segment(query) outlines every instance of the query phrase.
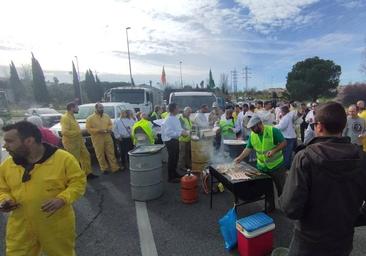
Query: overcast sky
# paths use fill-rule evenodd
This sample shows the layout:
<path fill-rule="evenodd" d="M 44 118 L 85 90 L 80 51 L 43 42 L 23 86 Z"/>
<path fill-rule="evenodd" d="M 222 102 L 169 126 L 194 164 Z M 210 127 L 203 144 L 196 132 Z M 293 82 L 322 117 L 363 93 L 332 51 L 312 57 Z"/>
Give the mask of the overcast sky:
<path fill-rule="evenodd" d="M 16 66 L 30 64 L 31 50 L 45 71 L 71 71 L 71 61 L 78 56 L 81 73 L 89 68 L 98 72 L 102 80 L 109 80 L 114 73 L 114 80 L 127 80 L 128 70 L 126 35 L 126 27 L 130 26 L 129 34 L 132 68 L 135 83 L 143 83 L 150 79 L 155 83 L 159 81 L 163 64 L 164 64 L 168 82 L 173 84 L 179 80 L 179 63 L 181 60 L 184 84 L 198 83 L 207 78 L 210 67 L 218 84 L 220 73 L 229 73 L 236 68 L 239 76 L 239 86 L 243 86 L 242 69 L 247 65 L 250 69 L 249 86 L 259 89 L 271 87 L 283 87 L 286 82 L 286 75 L 297 61 L 314 56 L 333 60 L 342 67 L 342 83 L 361 81 L 366 78 L 359 70 L 362 59 L 362 52 L 365 48 L 366 26 L 366 0 L 236 0 L 232 1 L 204 0 L 66 0 L 59 1 L 47 0 L 2 0 L 0 20 L 0 65 L 8 65 L 12 59 Z"/>

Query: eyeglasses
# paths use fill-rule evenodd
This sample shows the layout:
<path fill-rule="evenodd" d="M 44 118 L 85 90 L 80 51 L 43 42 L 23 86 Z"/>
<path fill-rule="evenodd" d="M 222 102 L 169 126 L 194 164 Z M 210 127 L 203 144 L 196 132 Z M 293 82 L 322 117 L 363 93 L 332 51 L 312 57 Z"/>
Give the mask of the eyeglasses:
<path fill-rule="evenodd" d="M 319 105 L 313 105 L 310 107 L 317 107 Z"/>

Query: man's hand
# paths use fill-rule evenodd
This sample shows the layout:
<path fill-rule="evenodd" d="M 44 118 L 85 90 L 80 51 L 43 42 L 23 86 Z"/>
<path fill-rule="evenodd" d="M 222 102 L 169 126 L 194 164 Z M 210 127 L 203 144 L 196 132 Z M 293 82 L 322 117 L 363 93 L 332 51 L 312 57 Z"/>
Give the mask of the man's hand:
<path fill-rule="evenodd" d="M 2 212 L 6 213 L 14 210 L 19 207 L 19 204 L 14 202 L 13 200 L 7 200 L 3 201 L 0 205 L 0 212 Z"/>
<path fill-rule="evenodd" d="M 234 163 L 239 164 L 242 160 L 242 159 L 239 155 L 238 157 L 234 159 Z"/>
<path fill-rule="evenodd" d="M 271 158 L 274 154 L 273 150 L 271 150 L 267 152 L 266 155 L 268 158 Z"/>
<path fill-rule="evenodd" d="M 64 200 L 57 198 L 50 200 L 46 202 L 41 206 L 41 210 L 44 212 L 49 213 L 53 213 L 55 212 L 64 206 L 65 204 Z"/>

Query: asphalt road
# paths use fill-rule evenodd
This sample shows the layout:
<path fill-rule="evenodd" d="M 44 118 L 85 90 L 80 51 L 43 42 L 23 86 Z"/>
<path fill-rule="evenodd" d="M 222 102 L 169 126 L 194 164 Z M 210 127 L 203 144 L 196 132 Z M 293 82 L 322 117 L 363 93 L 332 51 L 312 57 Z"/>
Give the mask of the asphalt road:
<path fill-rule="evenodd" d="M 119 173 L 101 176 L 97 179 L 89 181 L 85 196 L 75 203 L 75 209 L 77 221 L 77 235 L 76 250 L 78 256 L 114 256 L 141 255 L 141 248 L 135 202 L 131 198 L 128 170 Z M 143 229 L 150 223 L 154 244 L 158 255 L 175 256 L 183 256 L 208 255 L 212 256 L 227 255 L 238 255 L 237 251 L 227 252 L 224 248 L 224 244 L 219 231 L 218 221 L 232 206 L 232 195 L 226 191 L 214 196 L 214 209 L 209 209 L 209 197 L 200 191 L 199 202 L 191 205 L 181 204 L 178 184 L 165 183 L 164 188 L 164 195 L 160 198 L 146 203 L 149 221 L 142 226 L 142 237 L 147 234 L 148 229 Z M 271 215 L 274 219 L 276 224 L 275 237 L 275 246 L 288 246 L 292 233 L 292 223 L 280 213 L 277 209 Z M 366 255 L 366 228 L 358 228 L 355 234 L 353 256 Z M 249 214 L 263 210 L 263 202 L 258 202 L 241 207 L 239 211 L 239 217 L 243 217 Z M 1 237 L 0 250 L 0 255 L 4 255 L 4 243 L 6 216 L 0 215 L 0 233 Z M 155 255 L 152 251 L 147 255 Z"/>

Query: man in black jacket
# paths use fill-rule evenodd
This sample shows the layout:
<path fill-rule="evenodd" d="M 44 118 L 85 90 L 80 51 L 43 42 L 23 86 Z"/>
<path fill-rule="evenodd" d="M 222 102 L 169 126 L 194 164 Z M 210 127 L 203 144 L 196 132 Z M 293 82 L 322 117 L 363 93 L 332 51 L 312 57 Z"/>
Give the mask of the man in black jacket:
<path fill-rule="evenodd" d="M 349 255 L 352 250 L 352 246 L 354 231 L 354 224 L 359 214 L 359 210 L 366 197 L 366 158 L 363 152 L 356 146 L 350 143 L 349 138 L 341 137 L 342 132 L 346 123 L 346 114 L 343 107 L 339 104 L 334 102 L 329 102 L 317 108 L 314 128 L 316 136 L 306 148 L 297 153 L 288 176 L 280 201 L 281 208 L 288 217 L 295 220 L 295 229 L 290 248 L 289 256 L 321 256 L 325 255 L 340 256 Z"/>

